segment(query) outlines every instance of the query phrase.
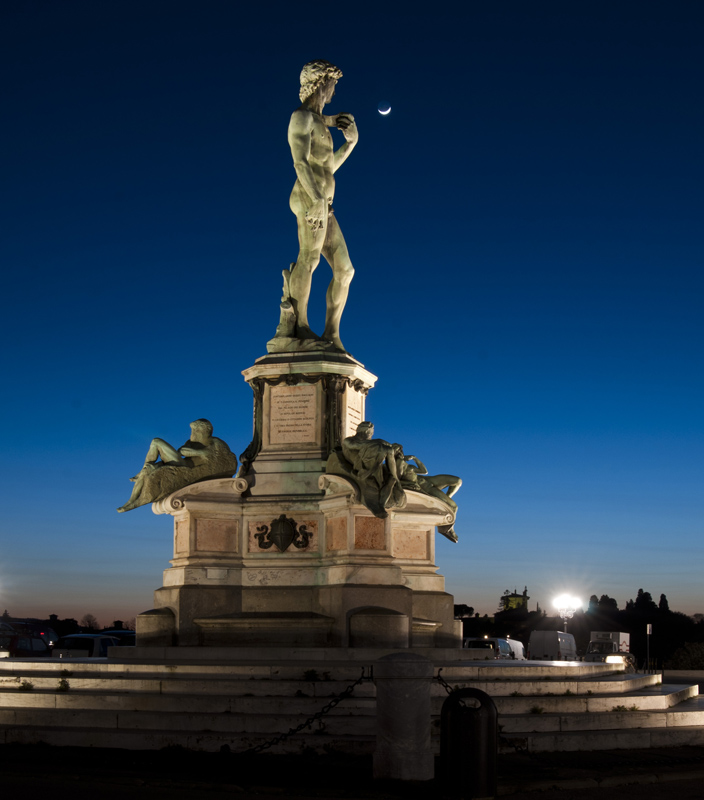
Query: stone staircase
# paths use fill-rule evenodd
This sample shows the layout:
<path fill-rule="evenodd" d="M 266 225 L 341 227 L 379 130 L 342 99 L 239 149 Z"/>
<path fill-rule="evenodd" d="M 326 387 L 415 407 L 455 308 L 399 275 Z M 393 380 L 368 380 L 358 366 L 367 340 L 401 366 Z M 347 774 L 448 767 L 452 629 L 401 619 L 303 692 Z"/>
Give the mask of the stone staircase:
<path fill-rule="evenodd" d="M 532 677 L 525 674 L 531 667 L 510 667 L 497 676 L 467 676 L 467 668 L 445 667 L 441 675 L 452 687 L 470 685 L 483 690 L 492 697 L 499 713 L 502 748 L 508 750 L 515 748 L 536 752 L 547 751 L 633 749 L 704 744 L 704 696 L 699 697 L 697 685 L 663 684 L 660 675 L 645 675 L 608 672 L 600 664 L 601 674 L 579 674 L 583 666 L 569 668 L 569 678 L 563 665 L 558 668 L 533 668 L 544 673 Z M 434 697 L 433 713 L 438 715 L 443 700 Z"/>
<path fill-rule="evenodd" d="M 163 662 L 131 659 L 67 660 L 0 659 L 0 743 L 21 742 L 68 746 L 156 749 L 178 746 L 194 750 L 240 752 L 265 743 L 314 716 L 364 674 L 353 693 L 309 726 L 267 750 L 272 753 L 317 752 L 372 753 L 375 745 L 376 693 L 371 667 L 382 651 L 338 651 L 321 662 L 319 654 L 271 650 L 264 658 L 261 650 L 238 653 L 238 663 L 213 661 Z M 474 686 L 490 694 L 498 708 L 503 748 L 538 751 L 642 748 L 704 743 L 704 698 L 698 697 L 698 686 L 663 685 L 659 675 L 627 675 L 615 673 L 616 666 L 538 662 L 475 662 L 458 660 L 456 650 L 441 656 L 432 654 L 443 680 L 453 687 Z M 433 747 L 439 751 L 439 713 L 447 693 L 440 682 L 431 683 Z"/>

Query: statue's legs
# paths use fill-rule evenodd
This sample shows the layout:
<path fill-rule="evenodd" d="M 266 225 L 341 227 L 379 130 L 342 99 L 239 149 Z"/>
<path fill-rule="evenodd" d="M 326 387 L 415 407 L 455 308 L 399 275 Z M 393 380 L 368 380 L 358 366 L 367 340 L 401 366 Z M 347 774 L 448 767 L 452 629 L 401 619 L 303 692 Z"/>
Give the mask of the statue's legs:
<path fill-rule="evenodd" d="M 147 454 L 145 458 L 145 465 L 154 462 L 159 458 L 165 463 L 181 462 L 182 458 L 178 451 L 167 442 L 159 438 L 154 438 L 151 443 Z"/>
<path fill-rule="evenodd" d="M 436 488 L 440 490 L 448 489 L 447 496 L 451 497 L 458 491 L 462 484 L 462 479 L 456 476 L 444 474 L 433 476 L 424 476 L 426 481 L 428 481 Z"/>
<path fill-rule="evenodd" d="M 125 512 L 141 505 L 138 501 L 142 491 L 145 476 L 160 465 L 155 464 L 160 457 L 162 463 L 183 463 L 183 459 L 176 449 L 163 439 L 155 438 L 151 443 L 146 456 L 144 464 L 140 471 L 130 479 L 134 484 L 131 495 L 127 503 L 118 509 L 118 512 Z"/>
<path fill-rule="evenodd" d="M 131 479 L 134 483 L 134 485 L 130 497 L 125 505 L 117 509 L 119 513 L 122 513 L 137 507 L 141 504 L 138 501 L 140 495 L 144 484 L 144 479 L 141 471 L 138 475 Z"/>
<path fill-rule="evenodd" d="M 435 482 L 440 478 L 445 478 L 449 477 L 461 484 L 461 480 L 453 476 L 430 476 L 429 480 L 427 476 L 419 476 L 419 481 L 423 491 L 435 497 L 445 503 L 456 512 L 457 510 L 457 505 L 449 493 L 445 493 Z M 457 491 L 460 485 L 455 485 L 453 493 Z M 448 486 L 445 482 L 444 486 Z"/>
<path fill-rule="evenodd" d="M 167 442 L 159 438 L 154 438 L 151 443 L 146 456 L 144 464 L 140 471 L 133 477 L 129 479 L 134 483 L 150 469 L 153 468 L 158 458 L 165 464 L 170 463 L 181 464 L 183 459 L 176 449 Z"/>
<path fill-rule="evenodd" d="M 345 241 L 335 216 L 331 212 L 328 216 L 327 234 L 322 252 L 332 269 L 333 277 L 326 294 L 326 323 L 322 338 L 333 343 L 337 348 L 344 351 L 344 347 L 340 339 L 340 322 L 343 310 L 348 296 L 349 288 L 354 272 Z"/>
<path fill-rule="evenodd" d="M 295 190 L 292 196 L 291 209 L 296 213 L 299 243 L 299 254 L 295 265 L 292 269 L 289 282 L 290 296 L 297 322 L 296 335 L 300 339 L 318 338 L 310 329 L 307 313 L 313 273 L 318 266 L 325 241 L 327 230 L 327 220 L 322 228 L 312 232 L 305 217 L 306 209 L 302 202 L 297 198 Z"/>

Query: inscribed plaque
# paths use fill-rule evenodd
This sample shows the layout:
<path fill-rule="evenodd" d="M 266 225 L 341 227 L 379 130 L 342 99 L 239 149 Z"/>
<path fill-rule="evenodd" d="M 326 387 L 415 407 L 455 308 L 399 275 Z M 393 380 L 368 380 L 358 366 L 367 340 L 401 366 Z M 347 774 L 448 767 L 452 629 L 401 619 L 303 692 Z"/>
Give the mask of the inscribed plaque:
<path fill-rule="evenodd" d="M 269 439 L 271 444 L 292 444 L 317 442 L 316 407 L 316 399 L 317 387 L 313 385 L 300 385 L 296 386 L 274 386 L 270 390 Z"/>
<path fill-rule="evenodd" d="M 345 393 L 345 399 L 343 429 L 343 437 L 347 437 L 355 435 L 358 425 L 363 421 L 364 407 L 364 397 L 362 393 L 350 387 L 348 387 Z"/>

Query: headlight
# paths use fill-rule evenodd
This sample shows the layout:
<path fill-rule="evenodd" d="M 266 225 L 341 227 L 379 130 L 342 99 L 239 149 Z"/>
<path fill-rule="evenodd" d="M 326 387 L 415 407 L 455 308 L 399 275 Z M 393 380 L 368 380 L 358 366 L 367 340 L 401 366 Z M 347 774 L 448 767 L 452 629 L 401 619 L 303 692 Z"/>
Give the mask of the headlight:
<path fill-rule="evenodd" d="M 622 656 L 612 655 L 606 657 L 605 663 L 616 664 L 621 664 L 624 662 L 624 658 Z"/>

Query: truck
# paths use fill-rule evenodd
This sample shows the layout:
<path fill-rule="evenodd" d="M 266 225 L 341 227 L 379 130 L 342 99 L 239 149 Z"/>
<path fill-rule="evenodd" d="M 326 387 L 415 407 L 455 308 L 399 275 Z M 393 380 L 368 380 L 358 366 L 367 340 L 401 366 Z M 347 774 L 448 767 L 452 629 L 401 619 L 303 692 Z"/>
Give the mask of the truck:
<path fill-rule="evenodd" d="M 627 670 L 633 671 L 635 667 L 635 658 L 630 651 L 630 634 L 624 632 L 602 631 L 591 631 L 590 640 L 584 658 L 585 662 L 594 662 L 623 664 Z"/>
<path fill-rule="evenodd" d="M 532 660 L 569 661 L 577 661 L 577 656 L 575 640 L 573 635 L 562 631 L 533 631 L 530 636 L 528 650 L 528 659 Z"/>

